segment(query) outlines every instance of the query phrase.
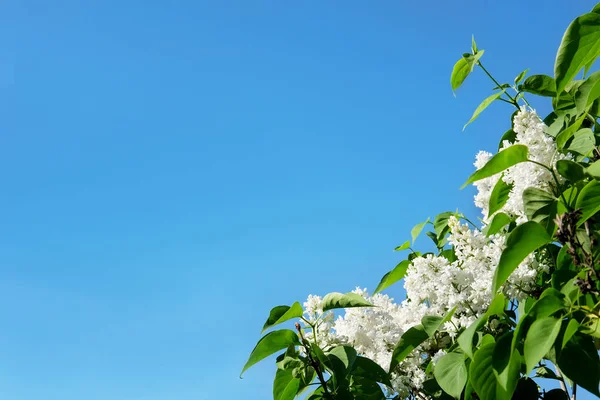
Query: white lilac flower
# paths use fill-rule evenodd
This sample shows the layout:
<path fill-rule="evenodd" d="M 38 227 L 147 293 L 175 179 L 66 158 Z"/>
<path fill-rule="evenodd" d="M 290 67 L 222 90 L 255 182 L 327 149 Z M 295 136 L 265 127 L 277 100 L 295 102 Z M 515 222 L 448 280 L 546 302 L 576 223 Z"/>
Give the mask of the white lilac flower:
<path fill-rule="evenodd" d="M 385 371 L 389 369 L 393 351 L 403 333 L 413 326 L 419 324 L 428 309 L 424 303 L 406 301 L 399 304 L 395 303 L 388 295 L 377 294 L 370 297 L 366 289 L 358 288 L 352 292 L 359 294 L 376 307 L 349 308 L 334 321 L 321 322 L 317 334 L 317 342 L 324 350 L 339 345 L 349 345 L 356 349 L 360 355 L 370 358 L 381 366 Z M 422 365 L 424 359 L 419 352 L 421 348 L 426 348 L 430 345 L 426 343 L 403 361 L 396 369 L 398 377 L 395 381 L 393 389 L 394 393 L 402 393 L 411 388 L 420 388 L 425 377 Z M 315 314 L 319 321 L 328 319 L 331 313 L 320 314 Z M 310 296 L 305 306 L 312 304 L 317 296 Z M 307 339 L 312 340 L 312 333 L 306 333 Z"/>
<path fill-rule="evenodd" d="M 516 217 L 517 223 L 521 224 L 527 220 L 524 212 L 523 201 L 523 191 L 530 186 L 544 190 L 550 190 L 555 183 L 552 174 L 546 167 L 553 167 L 557 160 L 570 158 L 569 156 L 557 153 L 554 139 L 544 132 L 546 126 L 534 110 L 528 110 L 524 105 L 515 116 L 513 122 L 513 129 L 517 135 L 514 143 L 503 141 L 500 151 L 516 144 L 528 146 L 528 158 L 537 163 L 523 162 L 507 169 L 502 174 L 498 174 L 474 183 L 478 191 L 475 197 L 475 205 L 482 210 L 484 221 L 489 222 L 494 215 L 490 215 L 488 206 L 491 193 L 495 185 L 502 175 L 503 181 L 513 186 L 510 192 L 509 199 L 501 211 Z M 477 155 L 475 165 L 477 169 L 481 169 L 491 157 L 490 153 L 482 151 Z"/>
<path fill-rule="evenodd" d="M 431 361 L 434 366 L 436 365 L 440 358 L 441 358 L 447 354 L 445 350 L 441 349 L 442 350 L 438 350 L 432 357 Z"/>

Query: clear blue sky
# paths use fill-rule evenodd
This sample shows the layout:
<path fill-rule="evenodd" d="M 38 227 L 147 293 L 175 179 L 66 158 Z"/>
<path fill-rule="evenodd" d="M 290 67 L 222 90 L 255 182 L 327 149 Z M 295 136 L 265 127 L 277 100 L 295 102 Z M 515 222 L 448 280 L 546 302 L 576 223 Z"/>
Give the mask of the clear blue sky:
<path fill-rule="evenodd" d="M 492 150 L 509 123 L 510 107 L 499 102 L 463 133 L 462 125 L 493 86 L 478 74 L 454 98 L 449 86 L 450 69 L 461 53 L 468 51 L 472 33 L 486 52 L 483 62 L 505 82 L 527 67 L 534 73 L 551 74 L 555 53 L 564 30 L 572 18 L 591 9 L 595 1 L 312 1 L 3 1 L 0 7 L 0 360 L 0 398 L 14 400 L 189 400 L 222 398 L 269 399 L 274 368 L 270 361 L 237 378 L 271 306 L 304 299 L 307 294 L 350 290 L 359 285 L 373 289 L 381 276 L 401 259 L 391 249 L 408 238 L 410 228 L 428 216 L 458 208 L 474 216 L 471 189 L 460 191 L 478 149 Z M 389 292 L 402 297 L 399 285 Z"/>

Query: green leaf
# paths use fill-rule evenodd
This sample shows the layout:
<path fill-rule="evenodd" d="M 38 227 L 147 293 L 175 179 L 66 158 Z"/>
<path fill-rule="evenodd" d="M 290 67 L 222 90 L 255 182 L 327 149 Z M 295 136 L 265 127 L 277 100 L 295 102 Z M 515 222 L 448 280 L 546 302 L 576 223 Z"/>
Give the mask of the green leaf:
<path fill-rule="evenodd" d="M 294 378 L 291 370 L 284 370 L 278 369 L 276 373 L 273 385 L 273 396 L 274 400 L 293 400 L 298 392 L 300 385 L 300 378 Z"/>
<path fill-rule="evenodd" d="M 340 345 L 335 347 L 327 353 L 327 358 L 333 363 L 338 363 L 346 371 L 352 368 L 357 356 L 357 353 L 355 349 L 349 346 Z"/>
<path fill-rule="evenodd" d="M 487 321 L 492 315 L 498 315 L 504 313 L 505 299 L 503 294 L 497 294 L 494 298 L 485 314 L 472 324 L 459 335 L 457 339 L 457 342 L 460 348 L 471 358 L 473 358 L 473 354 L 472 345 L 475 334 Z"/>
<path fill-rule="evenodd" d="M 504 213 L 497 213 L 493 218 L 487 228 L 486 235 L 491 236 L 497 233 L 505 226 L 509 224 L 513 219 Z"/>
<path fill-rule="evenodd" d="M 444 247 L 439 245 L 439 241 L 437 235 L 433 232 L 430 231 L 426 232 L 426 234 L 433 242 L 437 248 Z"/>
<path fill-rule="evenodd" d="M 578 163 L 573 161 L 567 160 L 559 160 L 556 164 L 556 168 L 559 174 L 566 179 L 574 183 L 586 178 L 585 174 L 584 167 Z"/>
<path fill-rule="evenodd" d="M 319 362 L 323 365 L 327 366 L 328 362 L 328 359 L 321 348 L 320 347 L 316 345 L 312 345 L 311 347 L 311 351 L 316 357 Z"/>
<path fill-rule="evenodd" d="M 532 221 L 529 221 L 516 227 L 509 235 L 506 243 L 506 247 L 502 253 L 494 275 L 492 290 L 495 294 L 522 261 L 531 253 L 546 244 L 551 242 L 551 239 L 542 225 Z"/>
<path fill-rule="evenodd" d="M 363 297 L 358 294 L 352 292 L 344 294 L 336 292 L 333 292 L 326 295 L 323 299 L 321 304 L 324 312 L 329 310 L 343 308 L 368 307 L 374 306 L 370 303 Z"/>
<path fill-rule="evenodd" d="M 405 250 L 410 248 L 411 242 L 409 241 L 407 241 L 402 244 L 403 245 L 398 246 L 393 250 L 396 251 L 400 251 Z"/>
<path fill-rule="evenodd" d="M 529 70 L 530 69 L 527 69 L 523 71 L 514 79 L 514 84 L 517 85 L 520 83 L 525 76 Z"/>
<path fill-rule="evenodd" d="M 510 192 L 513 186 L 512 184 L 508 184 L 500 177 L 494 187 L 491 193 L 489 201 L 489 206 L 488 217 L 492 215 L 497 211 L 501 209 L 506 203 L 508 201 Z"/>
<path fill-rule="evenodd" d="M 451 82 L 452 90 L 454 91 L 459 88 L 467 77 L 473 70 L 474 67 L 478 61 L 484 53 L 484 50 L 480 50 L 474 55 L 470 55 L 464 56 L 455 63 L 451 76 Z"/>
<path fill-rule="evenodd" d="M 494 175 L 503 171 L 512 166 L 522 162 L 527 161 L 528 153 L 528 148 L 524 145 L 512 145 L 493 156 L 484 166 L 473 173 L 461 188 L 463 188 L 474 182 Z"/>
<path fill-rule="evenodd" d="M 481 339 L 480 343 L 478 343 L 480 347 L 481 346 L 491 343 L 496 343 L 494 336 L 493 336 L 490 334 L 485 334 Z"/>
<path fill-rule="evenodd" d="M 556 97 L 556 85 L 555 81 L 552 77 L 545 75 L 532 75 L 525 80 L 522 85 L 518 86 L 520 91 L 527 92 L 542 96 L 551 97 Z"/>
<path fill-rule="evenodd" d="M 512 393 L 509 393 L 499 385 L 492 365 L 495 343 L 491 343 L 481 346 L 475 354 L 473 360 L 470 365 L 469 370 L 470 381 L 480 399 L 510 400 Z"/>
<path fill-rule="evenodd" d="M 527 333 L 524 345 L 524 356 L 527 369 L 528 374 L 548 352 L 554 344 L 555 341 L 560 331 L 561 325 L 561 319 L 550 317 L 546 317 L 535 320 L 531 325 Z"/>
<path fill-rule="evenodd" d="M 528 312 L 528 314 L 536 318 L 540 318 L 552 315 L 553 314 L 564 309 L 564 295 L 555 289 L 551 288 L 547 288 L 542 294 L 538 300 L 533 304 Z"/>
<path fill-rule="evenodd" d="M 457 213 L 448 211 L 449 212 L 444 212 L 437 215 L 434 219 L 433 223 L 434 229 L 439 239 L 441 239 L 449 230 L 448 225 L 448 221 L 450 217 L 458 215 Z"/>
<path fill-rule="evenodd" d="M 556 137 L 558 133 L 562 130 L 565 124 L 565 120 L 569 114 L 563 110 L 555 110 L 548 115 L 543 121 L 547 126 L 544 130 L 544 132 L 553 137 Z"/>
<path fill-rule="evenodd" d="M 412 242 L 414 246 L 417 237 L 419 236 L 423 229 L 429 222 L 430 220 L 428 216 L 427 220 L 414 226 L 411 231 Z"/>
<path fill-rule="evenodd" d="M 324 396 L 324 390 L 322 386 L 318 386 L 310 395 L 309 394 L 306 400 L 323 400 L 327 398 L 325 397 Z"/>
<path fill-rule="evenodd" d="M 511 348 L 514 350 L 527 331 L 529 327 L 535 320 L 547 317 L 564 310 L 564 295 L 552 288 L 549 288 L 544 291 L 538 300 L 534 302 L 529 310 L 525 309 L 525 315 L 520 320 L 514 332 Z M 531 297 L 529 299 L 534 300 Z"/>
<path fill-rule="evenodd" d="M 582 79 L 577 79 L 579 80 L 574 80 L 568 83 L 565 88 L 565 93 L 561 93 L 561 97 L 564 97 L 565 101 L 567 101 L 573 104 L 574 104 L 574 98 L 573 100 L 574 95 L 576 92 L 585 81 Z M 556 98 L 552 100 L 557 100 Z"/>
<path fill-rule="evenodd" d="M 392 386 L 389 375 L 386 371 L 381 368 L 381 366 L 370 359 L 365 357 L 357 356 L 352 371 L 352 376 L 360 376 L 372 381 L 379 382 L 391 387 Z"/>
<path fill-rule="evenodd" d="M 423 381 L 422 388 L 422 392 L 429 396 L 425 397 L 429 399 L 442 400 L 452 400 L 453 398 L 443 391 L 437 382 L 435 378 L 430 378 Z M 398 397 L 391 400 L 397 400 L 404 399 L 403 397 Z M 407 398 L 410 399 L 410 397 Z"/>
<path fill-rule="evenodd" d="M 537 367 L 535 377 L 539 377 L 547 379 L 551 379 L 560 380 L 560 378 L 556 375 L 554 371 L 545 366 L 543 366 L 538 368 Z"/>
<path fill-rule="evenodd" d="M 463 130 L 464 131 L 468 125 L 474 121 L 488 106 L 496 100 L 501 97 L 501 95 L 505 93 L 505 89 L 495 93 L 484 99 L 476 109 L 473 114 L 470 120 L 464 125 Z"/>
<path fill-rule="evenodd" d="M 294 318 L 300 318 L 303 314 L 303 309 L 300 303 L 296 302 L 290 307 L 285 305 L 279 306 L 274 307 L 271 311 L 269 316 L 263 327 L 262 332 L 263 332 L 271 327 L 279 324 Z"/>
<path fill-rule="evenodd" d="M 585 115 L 582 116 L 575 120 L 572 124 L 562 131 L 556 136 L 556 144 L 558 149 L 563 149 L 569 140 L 579 129 L 585 118 Z"/>
<path fill-rule="evenodd" d="M 393 352 L 390 368 L 390 372 L 413 351 L 417 347 L 422 343 L 429 338 L 429 336 L 422 325 L 416 325 L 407 330 L 401 337 Z"/>
<path fill-rule="evenodd" d="M 395 283 L 402 279 L 406 274 L 407 269 L 410 265 L 410 260 L 404 260 L 397 265 L 394 269 L 387 273 L 383 276 L 380 282 L 375 290 L 374 294 L 378 293 Z"/>
<path fill-rule="evenodd" d="M 382 387 L 377 382 L 358 376 L 352 376 L 352 389 L 348 392 L 343 392 L 338 389 L 335 396 L 335 399 L 346 400 L 362 399 L 367 400 L 386 400 L 386 397 L 382 390 Z"/>
<path fill-rule="evenodd" d="M 589 167 L 586 168 L 586 173 L 595 179 L 600 179 L 600 160 L 593 162 Z"/>
<path fill-rule="evenodd" d="M 498 341 L 495 346 L 495 349 L 502 346 L 506 352 L 505 360 L 501 363 L 497 362 L 497 357 L 494 357 L 498 354 L 495 350 L 492 360 L 492 364 L 497 381 L 497 390 L 503 395 L 505 394 L 510 399 L 517 386 L 520 374 L 521 362 L 521 356 L 518 350 L 514 349 L 510 354 L 510 337 L 508 337 L 504 347 L 502 342 Z M 502 368 L 497 368 L 499 363 Z"/>
<path fill-rule="evenodd" d="M 523 191 L 524 210 L 527 217 L 530 220 L 538 223 L 545 228 L 549 235 L 553 234 L 555 227 L 554 218 L 556 217 L 557 209 L 557 200 L 549 193 L 533 187 L 529 187 Z"/>
<path fill-rule="evenodd" d="M 584 128 L 577 131 L 574 135 L 573 139 L 568 146 L 568 151 L 575 152 L 585 157 L 589 156 L 592 152 L 595 147 L 595 141 L 594 134 L 590 128 Z"/>
<path fill-rule="evenodd" d="M 434 368 L 434 376 L 437 382 L 444 391 L 455 398 L 459 399 L 467 381 L 468 373 L 467 367 L 465 363 L 465 359 L 463 353 L 451 352 L 440 358 Z"/>
<path fill-rule="evenodd" d="M 581 325 L 581 332 L 587 335 L 588 335 L 592 336 L 596 338 L 600 338 L 600 318 L 589 318 L 585 323 Z"/>
<path fill-rule="evenodd" d="M 474 37 L 474 35 L 472 35 L 472 42 L 471 49 L 473 54 L 475 54 L 479 51 L 478 50 Z"/>
<path fill-rule="evenodd" d="M 577 199 L 576 208 L 582 210 L 582 216 L 578 222 L 578 226 L 582 225 L 586 221 L 600 211 L 600 181 L 592 180 L 583 188 Z"/>
<path fill-rule="evenodd" d="M 578 110 L 578 114 L 582 114 L 596 99 L 600 97 L 600 71 L 595 71 L 597 72 L 592 73 L 578 89 L 575 95 L 575 102 Z"/>
<path fill-rule="evenodd" d="M 467 382 L 465 389 L 465 393 L 464 400 L 478 400 L 478 398 L 469 379 Z"/>
<path fill-rule="evenodd" d="M 344 381 L 348 373 L 352 368 L 357 357 L 357 353 L 355 349 L 349 346 L 337 346 L 327 353 L 327 365 L 333 373 L 334 379 L 338 384 L 342 381 Z"/>
<path fill-rule="evenodd" d="M 570 319 L 567 325 L 562 339 L 561 350 L 564 348 L 578 330 L 580 326 L 580 324 L 574 319 Z"/>
<path fill-rule="evenodd" d="M 568 254 L 567 249 L 568 251 L 568 246 L 562 246 L 556 258 L 556 268 L 559 270 L 569 270 L 572 264 L 572 259 L 570 255 Z"/>
<path fill-rule="evenodd" d="M 592 337 L 575 334 L 572 338 L 562 350 L 558 360 L 558 366 L 564 375 L 580 386 L 599 397 L 600 393 L 598 388 L 600 373 L 600 361 Z"/>
<path fill-rule="evenodd" d="M 424 316 L 421 321 L 423 328 L 430 338 L 435 334 L 442 325 L 450 320 L 456 310 L 457 307 L 452 308 L 444 317 L 434 316 Z"/>
<path fill-rule="evenodd" d="M 515 349 L 511 350 L 511 344 L 514 332 L 511 331 L 501 336 L 496 343 L 494 349 L 492 356 L 492 367 L 497 380 L 498 386 L 508 393 L 513 393 L 517 385 L 521 363 L 521 357 L 519 352 Z"/>
<path fill-rule="evenodd" d="M 511 128 L 504 133 L 499 142 L 498 149 L 498 151 L 500 151 L 504 145 L 504 142 L 507 141 L 512 144 L 516 141 L 516 132 Z"/>
<path fill-rule="evenodd" d="M 537 384 L 532 379 L 528 378 L 523 378 L 518 381 L 517 387 L 513 396 L 512 400 L 524 400 L 539 399 L 539 392 Z"/>
<path fill-rule="evenodd" d="M 253 350 L 248 360 L 244 366 L 240 375 L 240 376 L 249 368 L 258 362 L 280 350 L 287 348 L 293 345 L 300 345 L 300 344 L 297 334 L 291 330 L 277 330 L 267 334 L 261 338 Z"/>
<path fill-rule="evenodd" d="M 554 72 L 557 88 L 557 93 L 560 93 L 566 86 L 577 74 L 580 70 L 597 58 L 600 53 L 600 14 L 594 13 L 589 13 L 576 18 L 568 27 L 562 39 L 556 58 Z"/>

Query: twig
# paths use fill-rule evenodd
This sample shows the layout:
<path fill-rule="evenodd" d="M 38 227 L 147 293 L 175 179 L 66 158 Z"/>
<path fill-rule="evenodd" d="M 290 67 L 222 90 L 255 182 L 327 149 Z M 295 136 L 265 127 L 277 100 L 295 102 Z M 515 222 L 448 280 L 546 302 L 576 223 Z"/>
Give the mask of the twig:
<path fill-rule="evenodd" d="M 566 384 L 558 366 L 555 365 L 556 375 L 560 378 L 559 383 L 561 387 L 561 388 L 566 394 L 568 398 L 569 396 L 569 394 Z"/>
<path fill-rule="evenodd" d="M 313 368 L 314 368 L 318 378 L 322 386 L 324 391 L 325 397 L 333 400 L 333 396 L 329 393 L 325 379 L 320 368 L 320 363 L 312 357 L 310 349 L 310 345 L 305 339 L 302 333 L 302 328 L 301 330 L 300 324 L 296 323 L 295 326 L 298 332 L 302 342 L 306 350 L 307 355 L 310 363 Z"/>

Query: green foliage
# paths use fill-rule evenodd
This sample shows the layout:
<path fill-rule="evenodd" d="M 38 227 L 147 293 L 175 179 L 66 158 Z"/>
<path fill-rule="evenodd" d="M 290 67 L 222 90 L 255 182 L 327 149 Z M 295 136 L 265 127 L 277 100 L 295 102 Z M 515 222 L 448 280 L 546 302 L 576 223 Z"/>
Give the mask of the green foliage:
<path fill-rule="evenodd" d="M 527 69 L 523 71 L 514 79 L 514 84 L 517 85 L 523 80 L 529 70 L 530 69 Z"/>
<path fill-rule="evenodd" d="M 600 182 L 596 180 L 592 180 L 583 188 L 577 199 L 576 208 L 582 210 L 582 214 L 578 224 L 581 225 L 590 218 L 595 215 L 600 211 Z"/>
<path fill-rule="evenodd" d="M 559 160 L 556 164 L 556 168 L 558 173 L 563 177 L 568 180 L 574 183 L 578 182 L 583 179 L 585 179 L 585 170 L 583 166 L 579 163 L 568 160 Z"/>
<path fill-rule="evenodd" d="M 575 101 L 577 109 L 578 114 L 582 114 L 592 105 L 594 101 L 600 97 L 600 70 L 590 75 L 581 86 L 580 86 L 575 94 Z"/>
<path fill-rule="evenodd" d="M 530 221 L 536 222 L 540 225 L 547 231 L 549 235 L 552 235 L 555 227 L 554 222 L 554 218 L 556 217 L 558 201 L 554 197 L 553 195 L 543 190 L 531 187 L 524 190 L 523 195 L 524 208 L 525 214 Z"/>
<path fill-rule="evenodd" d="M 473 70 L 478 61 L 484 53 L 484 50 L 480 50 L 474 54 L 466 54 L 461 58 L 457 61 L 453 68 L 451 76 L 451 85 L 453 91 L 457 90 L 462 84 L 467 77 Z"/>
<path fill-rule="evenodd" d="M 273 387 L 273 396 L 274 400 L 293 400 L 296 396 L 300 387 L 301 381 L 300 379 L 294 377 L 291 370 L 286 370 L 278 369 L 276 373 L 274 382 Z"/>
<path fill-rule="evenodd" d="M 560 331 L 561 325 L 561 320 L 553 317 L 543 317 L 535 320 L 531 325 L 528 331 L 524 344 L 524 356 L 528 372 L 534 369 L 534 368 L 551 349 Z"/>
<path fill-rule="evenodd" d="M 489 236 L 496 234 L 503 228 L 511 222 L 512 220 L 507 214 L 503 213 L 497 213 L 493 218 L 487 228 L 486 235 Z"/>
<path fill-rule="evenodd" d="M 556 84 L 554 79 L 546 75 L 534 75 L 529 77 L 519 86 L 519 90 L 523 92 L 527 92 L 542 96 L 552 97 L 556 97 Z"/>
<path fill-rule="evenodd" d="M 528 153 L 528 148 L 523 145 L 514 145 L 501 151 L 492 157 L 485 165 L 470 176 L 463 186 L 463 188 L 472 183 L 482 179 L 487 178 L 503 171 L 510 167 L 522 162 L 527 161 Z"/>
<path fill-rule="evenodd" d="M 505 304 L 505 299 L 502 294 L 498 294 L 491 303 L 486 313 L 473 324 L 462 332 L 462 334 L 457 338 L 457 342 L 461 349 L 471 358 L 473 358 L 473 341 L 476 333 L 488 320 L 491 316 L 503 313 Z"/>
<path fill-rule="evenodd" d="M 410 260 L 404 260 L 397 265 L 393 270 L 385 274 L 376 288 L 374 293 L 378 293 L 392 285 L 397 282 L 405 276 L 407 270 L 410 265 Z"/>
<path fill-rule="evenodd" d="M 551 241 L 550 237 L 543 226 L 533 221 L 529 221 L 515 228 L 508 237 L 505 249 L 501 257 L 495 273 L 492 288 L 494 294 L 504 284 L 510 275 L 527 256 L 537 249 Z"/>
<path fill-rule="evenodd" d="M 494 187 L 491 194 L 488 207 L 489 211 L 488 210 L 489 215 L 493 215 L 497 211 L 501 209 L 506 203 L 509 198 L 509 194 L 513 186 L 513 185 L 506 183 L 501 177 L 498 181 Z"/>
<path fill-rule="evenodd" d="M 298 318 L 302 316 L 303 312 L 302 306 L 296 301 L 292 306 L 277 306 L 272 309 L 269 316 L 267 320 L 263 326 L 263 332 L 269 328 L 294 318 Z"/>
<path fill-rule="evenodd" d="M 493 367 L 493 356 L 496 343 L 489 343 L 479 348 L 475 354 L 474 358 L 469 368 L 469 379 L 475 391 L 481 399 L 486 399 L 509 400 L 512 395 L 508 390 L 500 385 L 495 371 Z M 509 372 L 515 375 L 515 370 L 510 370 Z"/>
<path fill-rule="evenodd" d="M 289 330 L 278 330 L 269 333 L 259 340 L 253 351 L 252 351 L 248 360 L 244 366 L 241 373 L 242 374 L 249 368 L 258 362 L 280 350 L 285 349 L 291 346 L 300 344 L 297 334 L 293 331 Z"/>
<path fill-rule="evenodd" d="M 414 246 L 414 244 L 417 238 L 420 234 L 426 225 L 431 221 L 428 217 L 427 220 L 418 224 L 413 227 L 411 231 L 412 242 Z"/>
<path fill-rule="evenodd" d="M 594 132 L 588 128 L 584 128 L 577 131 L 574 135 L 572 141 L 568 144 L 567 149 L 570 152 L 579 154 L 580 156 L 587 157 L 592 154 L 595 148 L 595 141 Z M 558 161 L 557 164 L 558 167 Z"/>
<path fill-rule="evenodd" d="M 469 121 L 464 125 L 463 130 L 479 116 L 489 105 L 502 96 L 505 92 L 505 90 L 501 90 L 501 91 L 495 93 L 491 95 L 482 101 L 482 103 L 477 107 Z"/>
<path fill-rule="evenodd" d="M 592 12 L 581 16 L 575 19 L 569 26 L 564 35 L 558 51 L 555 63 L 554 71 L 558 93 L 562 92 L 566 86 L 585 66 L 586 70 L 600 54 L 600 14 Z"/>
<path fill-rule="evenodd" d="M 559 351 L 558 361 L 558 365 L 561 370 L 570 380 L 596 395 L 600 397 L 600 392 L 598 388 L 600 369 L 600 361 L 598 356 L 598 352 L 591 337 L 578 334 L 575 334 L 567 343 L 563 349 Z"/>
<path fill-rule="evenodd" d="M 323 311 L 328 311 L 328 310 L 344 308 L 365 307 L 370 307 L 373 305 L 367 301 L 361 296 L 355 293 L 348 293 L 344 294 L 336 292 L 334 292 L 326 295 L 323 299 L 322 303 L 322 307 Z"/>
<path fill-rule="evenodd" d="M 457 352 L 453 352 L 447 354 L 441 358 L 435 366 L 434 371 L 434 375 L 438 383 L 443 390 L 455 398 L 459 399 L 468 379 L 468 372 L 464 354 Z"/>
<path fill-rule="evenodd" d="M 564 149 L 567 143 L 578 131 L 586 117 L 586 115 L 582 115 L 565 129 L 560 132 L 556 135 L 556 144 L 559 149 Z"/>
<path fill-rule="evenodd" d="M 405 250 L 410 248 L 411 242 L 409 241 L 405 241 L 402 245 L 398 246 L 393 250 L 396 251 L 400 251 Z"/>
<path fill-rule="evenodd" d="M 392 359 L 390 367 L 390 371 L 392 370 L 412 352 L 417 347 L 430 337 L 422 325 L 417 325 L 412 327 L 403 334 L 395 348 L 392 355 Z"/>

